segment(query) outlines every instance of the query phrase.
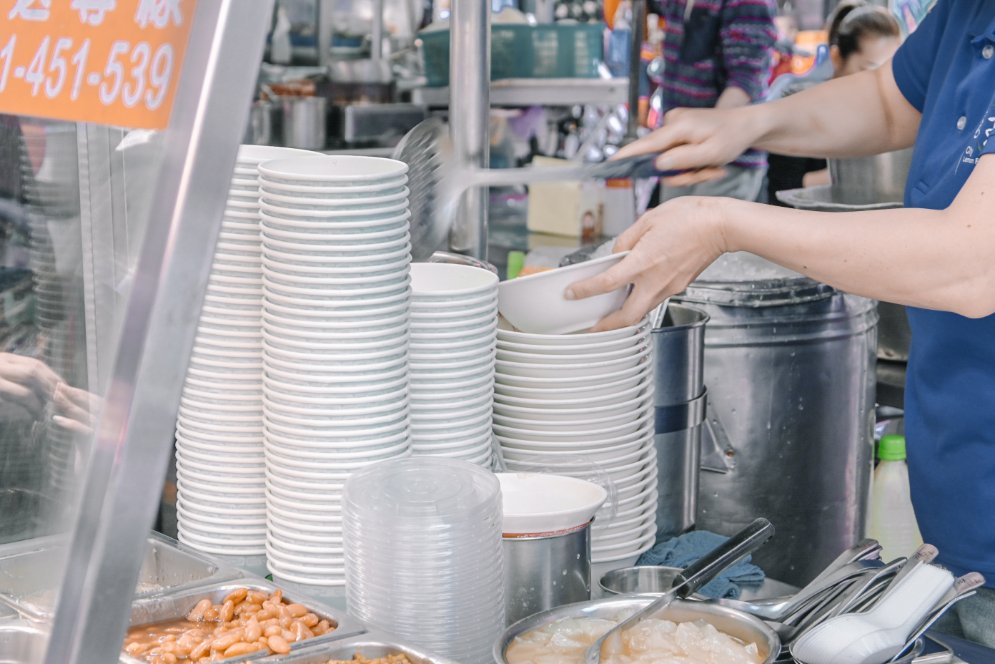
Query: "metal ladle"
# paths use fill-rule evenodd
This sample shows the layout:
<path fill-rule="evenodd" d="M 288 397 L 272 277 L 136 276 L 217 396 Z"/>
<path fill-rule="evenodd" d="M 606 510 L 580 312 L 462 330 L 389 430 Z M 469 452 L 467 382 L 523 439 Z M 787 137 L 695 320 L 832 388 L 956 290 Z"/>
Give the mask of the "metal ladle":
<path fill-rule="evenodd" d="M 393 157 L 409 165 L 408 180 L 412 255 L 415 260 L 425 260 L 444 243 L 455 220 L 462 194 L 470 188 L 486 186 L 506 186 L 544 182 L 596 179 L 638 178 L 675 175 L 680 171 L 658 171 L 655 167 L 656 154 L 593 164 L 581 164 L 560 168 L 514 168 L 497 170 L 458 167 L 446 125 L 437 118 L 430 118 L 416 125 L 396 146 Z"/>
<path fill-rule="evenodd" d="M 685 569 L 676 577 L 672 588 L 649 604 L 614 626 L 594 642 L 585 652 L 585 664 L 600 664 L 602 648 L 607 644 L 612 647 L 618 644 L 623 631 L 632 627 L 641 621 L 663 610 L 679 597 L 683 598 L 692 594 L 723 571 L 755 550 L 774 534 L 774 527 L 767 519 L 759 518 L 725 542 Z"/>

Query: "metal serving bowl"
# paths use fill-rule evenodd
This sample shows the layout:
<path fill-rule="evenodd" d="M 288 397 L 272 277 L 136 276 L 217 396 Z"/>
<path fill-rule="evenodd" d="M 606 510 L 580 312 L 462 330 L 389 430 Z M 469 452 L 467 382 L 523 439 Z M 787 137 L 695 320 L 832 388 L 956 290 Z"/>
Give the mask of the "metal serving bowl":
<path fill-rule="evenodd" d="M 635 566 L 611 571 L 601 577 L 599 584 L 606 596 L 612 596 L 630 594 L 661 594 L 670 590 L 677 575 L 684 570 L 680 568 L 663 566 Z M 706 599 L 703 595 L 695 594 L 694 599 Z"/>
<path fill-rule="evenodd" d="M 760 620 L 741 612 L 723 607 L 703 603 L 677 600 L 656 616 L 676 622 L 703 620 L 711 624 L 719 630 L 746 643 L 756 643 L 765 664 L 770 664 L 775 661 L 780 651 L 780 641 L 776 633 Z M 560 607 L 531 616 L 511 625 L 495 644 L 493 651 L 495 663 L 506 664 L 505 652 L 516 637 L 561 619 L 582 617 L 608 619 L 616 619 L 636 611 L 653 601 L 654 597 L 628 595 L 594 601 L 577 603 Z"/>

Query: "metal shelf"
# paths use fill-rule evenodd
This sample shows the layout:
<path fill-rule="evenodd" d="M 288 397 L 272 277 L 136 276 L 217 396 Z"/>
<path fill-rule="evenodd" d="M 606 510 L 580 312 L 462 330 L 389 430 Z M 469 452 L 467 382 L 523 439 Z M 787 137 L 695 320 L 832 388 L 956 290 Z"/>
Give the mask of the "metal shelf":
<path fill-rule="evenodd" d="M 490 100 L 491 106 L 570 106 L 578 104 L 595 104 L 614 105 L 626 103 L 628 83 L 626 79 L 508 79 L 491 82 Z M 422 87 L 412 91 L 412 99 L 414 103 L 438 107 L 449 106 L 449 87 Z"/>

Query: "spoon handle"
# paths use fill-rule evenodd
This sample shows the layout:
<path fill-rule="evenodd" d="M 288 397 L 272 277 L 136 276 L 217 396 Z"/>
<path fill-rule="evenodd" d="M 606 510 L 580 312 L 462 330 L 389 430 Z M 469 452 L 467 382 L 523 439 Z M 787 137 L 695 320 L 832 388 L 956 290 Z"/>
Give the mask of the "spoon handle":
<path fill-rule="evenodd" d="M 955 604 L 976 594 L 976 589 L 984 585 L 985 579 L 980 573 L 971 572 L 956 579 L 953 586 L 936 604 L 931 612 L 907 639 L 902 649 L 889 661 L 893 662 L 898 660 L 941 616 Z"/>

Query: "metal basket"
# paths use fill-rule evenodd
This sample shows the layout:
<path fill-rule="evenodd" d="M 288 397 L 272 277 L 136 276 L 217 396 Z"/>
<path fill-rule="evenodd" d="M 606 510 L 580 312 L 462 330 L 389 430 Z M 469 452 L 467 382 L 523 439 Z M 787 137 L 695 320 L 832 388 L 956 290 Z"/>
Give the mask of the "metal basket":
<path fill-rule="evenodd" d="M 554 24 L 533 26 L 525 25 L 493 25 L 491 32 L 491 80 L 515 78 L 597 78 L 598 66 L 603 60 L 603 41 L 604 27 L 601 23 L 564 25 Z M 450 38 L 449 30 L 436 30 L 421 33 L 422 51 L 427 82 L 430 87 L 448 86 L 449 82 L 449 60 Z"/>

